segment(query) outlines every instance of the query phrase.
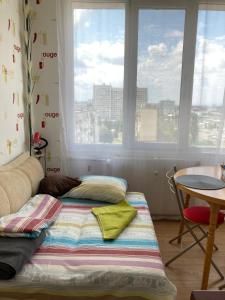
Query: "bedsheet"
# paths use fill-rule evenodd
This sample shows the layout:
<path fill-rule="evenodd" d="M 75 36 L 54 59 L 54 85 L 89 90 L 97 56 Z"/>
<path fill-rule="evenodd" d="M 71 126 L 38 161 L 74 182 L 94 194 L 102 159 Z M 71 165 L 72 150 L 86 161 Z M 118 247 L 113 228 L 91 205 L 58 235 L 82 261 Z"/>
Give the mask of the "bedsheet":
<path fill-rule="evenodd" d="M 46 232 L 46 237 L 44 242 L 30 261 L 26 264 L 21 272 L 14 279 L 7 281 L 0 281 L 0 294 L 10 296 L 10 292 L 18 295 L 22 293 L 31 295 L 40 294 L 76 297 L 91 297 L 110 296 L 125 297 L 134 296 L 152 300 L 168 300 L 175 299 L 176 288 L 168 279 L 165 274 L 153 225 L 144 195 L 140 193 L 127 193 L 127 201 L 139 211 L 132 222 L 115 241 L 104 241 L 96 219 L 91 212 L 91 208 L 106 205 L 106 203 L 90 200 L 66 198 L 62 199 L 63 207 L 55 222 Z M 57 299 L 53 296 L 48 299 Z"/>

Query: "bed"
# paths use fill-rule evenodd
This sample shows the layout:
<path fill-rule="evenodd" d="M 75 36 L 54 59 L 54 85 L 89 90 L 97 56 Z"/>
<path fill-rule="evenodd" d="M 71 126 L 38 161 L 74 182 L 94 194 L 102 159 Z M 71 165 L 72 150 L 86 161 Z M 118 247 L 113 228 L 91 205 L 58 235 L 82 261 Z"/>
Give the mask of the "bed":
<path fill-rule="evenodd" d="M 137 209 L 138 213 L 136 217 L 115 241 L 103 241 L 97 221 L 91 212 L 91 208 L 108 204 L 97 201 L 82 199 L 62 198 L 63 207 L 54 224 L 47 230 L 44 242 L 29 262 L 25 264 L 24 268 L 14 279 L 6 281 L 0 281 L 0 299 L 55 299 L 84 299 L 99 299 L 103 300 L 116 299 L 126 300 L 130 299 L 169 300 L 175 299 L 176 289 L 166 276 L 164 270 L 153 225 L 144 195 L 140 193 L 127 193 L 126 197 L 129 203 Z M 22 187 L 17 191 L 17 204 L 12 208 L 18 210 L 37 189 L 38 183 L 43 176 L 43 171 L 38 161 L 34 158 L 30 158 L 28 154 L 24 154 L 12 163 L 0 168 L 0 194 L 6 193 L 4 200 L 8 199 L 9 206 L 3 209 L 5 214 L 10 209 L 11 197 L 16 197 L 15 193 L 7 185 L 12 185 L 13 181 L 18 184 L 20 178 L 24 176 Z M 6 177 L 8 178 L 11 173 L 11 180 L 7 183 Z M 29 184 L 28 193 L 23 191 Z M 8 205 L 1 199 L 3 207 Z"/>

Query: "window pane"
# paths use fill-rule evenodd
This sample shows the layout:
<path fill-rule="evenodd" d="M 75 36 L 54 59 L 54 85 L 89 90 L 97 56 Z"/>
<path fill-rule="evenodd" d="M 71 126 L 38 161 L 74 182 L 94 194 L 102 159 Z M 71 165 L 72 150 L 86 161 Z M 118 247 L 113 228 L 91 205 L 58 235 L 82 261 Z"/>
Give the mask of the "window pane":
<path fill-rule="evenodd" d="M 97 8 L 93 9 L 74 9 L 74 21 L 75 43 L 74 48 L 75 68 L 74 72 L 75 108 L 75 142 L 81 144 L 122 144 L 122 122 L 124 66 L 124 46 L 125 24 L 125 10 L 116 8 L 114 9 Z"/>
<path fill-rule="evenodd" d="M 198 25 L 196 47 L 193 93 L 192 102 L 191 119 L 189 140 L 192 146 L 205 147 L 219 147 L 223 132 L 224 110 L 225 68 L 225 12 L 223 6 L 223 10 L 212 10 L 200 9 L 198 15 Z M 225 146 L 223 140 L 223 147 Z"/>
<path fill-rule="evenodd" d="M 181 73 L 183 45 L 183 38 L 185 14 L 185 10 L 163 10 L 141 9 L 139 12 L 138 51 L 136 110 L 136 140 L 140 142 L 159 142 L 172 143 L 177 142 L 178 136 L 178 122 L 180 95 Z"/>

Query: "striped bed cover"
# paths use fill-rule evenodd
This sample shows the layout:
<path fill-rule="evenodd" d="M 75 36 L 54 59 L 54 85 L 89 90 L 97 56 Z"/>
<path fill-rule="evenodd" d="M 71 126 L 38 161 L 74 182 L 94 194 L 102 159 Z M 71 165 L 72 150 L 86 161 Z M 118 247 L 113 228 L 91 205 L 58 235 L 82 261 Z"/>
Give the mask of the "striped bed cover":
<path fill-rule="evenodd" d="M 161 259 L 152 221 L 144 195 L 140 193 L 127 193 L 127 201 L 138 210 L 138 214 L 131 223 L 115 241 L 103 241 L 97 221 L 91 212 L 91 208 L 108 204 L 102 202 L 68 198 L 62 199 L 63 207 L 54 224 L 49 228 L 44 242 L 32 259 L 14 279 L 9 281 L 0 281 L 0 295 L 5 295 L 9 299 L 38 299 L 38 295 L 47 295 L 41 299 L 76 299 L 86 299 L 90 297 L 102 297 L 111 296 L 113 300 L 117 297 L 132 297 L 153 300 L 171 300 L 176 298 L 176 288 L 166 277 Z"/>

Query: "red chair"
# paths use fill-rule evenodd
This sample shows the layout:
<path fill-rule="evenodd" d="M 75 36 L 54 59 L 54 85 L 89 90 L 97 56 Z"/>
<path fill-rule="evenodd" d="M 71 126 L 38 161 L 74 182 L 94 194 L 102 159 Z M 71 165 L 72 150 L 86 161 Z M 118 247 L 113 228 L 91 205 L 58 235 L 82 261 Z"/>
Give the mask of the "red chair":
<path fill-rule="evenodd" d="M 194 240 L 194 242 L 190 245 L 185 248 L 172 258 L 164 264 L 168 266 L 174 261 L 189 250 L 197 244 L 205 254 L 206 251 L 204 247 L 201 242 L 204 239 L 208 236 L 208 232 L 203 229 L 201 225 L 209 225 L 210 219 L 210 208 L 205 206 L 198 206 L 186 207 L 182 191 L 177 189 L 175 180 L 173 175 L 177 172 L 176 167 L 175 167 L 171 169 L 166 173 L 170 190 L 175 198 L 177 202 L 180 214 L 181 220 L 181 225 L 182 230 L 180 230 L 179 234 L 175 237 L 169 241 L 171 243 L 176 240 L 179 242 L 182 236 L 188 233 L 190 233 Z M 224 223 L 224 215 L 222 212 L 218 212 L 217 227 L 223 223 Z M 219 275 L 221 279 L 225 279 L 223 275 L 213 260 L 211 260 L 211 264 Z M 199 239 L 194 230 L 194 229 L 198 228 L 203 234 Z M 214 247 L 217 251 L 218 249 L 214 243 Z M 183 229 L 184 228 L 187 230 L 183 231 Z"/>

